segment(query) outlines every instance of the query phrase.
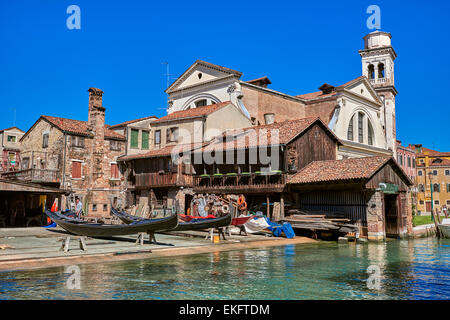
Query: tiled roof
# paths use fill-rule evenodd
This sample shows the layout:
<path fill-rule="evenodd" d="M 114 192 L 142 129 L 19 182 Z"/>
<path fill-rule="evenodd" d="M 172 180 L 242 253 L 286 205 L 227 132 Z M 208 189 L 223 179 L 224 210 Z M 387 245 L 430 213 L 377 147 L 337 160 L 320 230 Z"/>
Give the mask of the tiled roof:
<path fill-rule="evenodd" d="M 426 152 L 428 156 L 435 157 L 450 157 L 450 152 L 442 152 L 434 150 L 428 148 L 422 147 L 422 150 L 416 154 L 416 157 L 424 157 L 427 155 L 425 154 Z M 415 146 L 412 145 L 408 146 L 408 147 L 414 150 L 416 150 Z"/>
<path fill-rule="evenodd" d="M 312 162 L 305 167 L 289 179 L 288 184 L 301 184 L 321 182 L 340 181 L 352 180 L 369 179 L 385 164 L 392 158 L 388 157 L 381 157 L 371 157 L 357 158 L 338 160 L 318 161 Z"/>
<path fill-rule="evenodd" d="M 271 84 L 271 82 L 267 76 L 266 76 L 255 79 L 246 81 L 248 83 L 258 85 L 264 85 Z"/>
<path fill-rule="evenodd" d="M 202 147 L 205 143 L 194 143 L 190 144 L 181 144 L 171 145 L 164 147 L 160 149 L 155 149 L 145 153 L 125 156 L 119 157 L 117 161 L 127 161 L 132 160 L 149 158 L 162 157 L 170 156 L 173 151 L 180 152 L 185 152 L 190 151 L 194 149 Z M 174 150 L 176 146 L 177 150 Z"/>
<path fill-rule="evenodd" d="M 199 117 L 203 116 L 208 115 L 232 103 L 229 101 L 225 101 L 227 102 L 223 102 L 206 106 L 188 109 L 189 110 L 176 111 L 166 116 L 160 118 L 152 122 L 155 123 L 178 119 L 186 118 Z"/>
<path fill-rule="evenodd" d="M 84 121 L 62 118 L 58 117 L 46 116 L 40 116 L 61 130 L 72 134 L 76 134 L 89 136 L 92 134 L 88 130 L 88 122 Z M 110 130 L 105 124 L 105 138 L 111 138 L 116 139 L 125 140 L 124 136 L 115 132 L 116 131 Z"/>
<path fill-rule="evenodd" d="M 14 127 L 11 127 L 0 130 L 0 133 L 4 133 L 2 132 L 7 131 L 14 129 L 16 129 L 20 131 L 24 132 L 24 131 L 17 127 L 13 126 Z"/>
<path fill-rule="evenodd" d="M 357 78 L 347 82 L 335 88 L 329 93 L 325 94 L 321 91 L 320 91 L 299 95 L 295 96 L 306 100 L 320 99 L 323 99 L 331 97 L 337 95 L 337 93 L 336 89 L 339 88 L 339 89 L 344 88 L 364 78 L 364 76 L 361 76 Z"/>
<path fill-rule="evenodd" d="M 108 128 L 113 129 L 125 126 L 129 124 L 131 124 L 137 122 L 154 118 L 157 119 L 157 117 L 155 116 L 150 116 L 146 117 L 137 119 L 131 120 L 114 125 L 110 126 L 108 126 Z"/>
<path fill-rule="evenodd" d="M 290 142 L 294 138 L 300 134 L 316 122 L 320 123 L 326 128 L 328 127 L 318 118 L 314 117 L 312 118 L 305 118 L 280 122 L 267 125 L 256 126 L 242 129 L 229 130 L 219 137 L 216 138 L 203 148 L 203 151 L 240 149 L 252 148 L 260 146 L 286 144 Z M 338 141 L 340 140 L 330 131 L 328 132 Z"/>
<path fill-rule="evenodd" d="M 432 160 L 434 161 L 429 161 L 429 167 L 438 167 L 443 166 L 447 167 L 450 166 L 450 160 L 448 159 L 439 159 L 442 161 L 437 161 L 437 159 Z M 421 167 L 425 167 L 425 164 L 419 164 L 416 166 Z"/>

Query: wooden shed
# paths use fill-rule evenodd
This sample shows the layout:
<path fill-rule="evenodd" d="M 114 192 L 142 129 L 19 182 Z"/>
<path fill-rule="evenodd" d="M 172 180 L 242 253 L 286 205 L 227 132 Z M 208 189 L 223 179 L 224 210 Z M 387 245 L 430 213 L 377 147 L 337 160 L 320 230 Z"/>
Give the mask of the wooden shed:
<path fill-rule="evenodd" d="M 326 213 L 341 213 L 359 226 L 361 236 L 374 240 L 380 240 L 386 237 L 400 237 L 406 235 L 412 231 L 411 198 L 409 188 L 414 184 L 392 157 L 365 157 L 352 159 L 321 161 L 316 161 L 311 163 L 288 180 L 289 191 L 293 196 L 297 207 L 304 210 Z"/>

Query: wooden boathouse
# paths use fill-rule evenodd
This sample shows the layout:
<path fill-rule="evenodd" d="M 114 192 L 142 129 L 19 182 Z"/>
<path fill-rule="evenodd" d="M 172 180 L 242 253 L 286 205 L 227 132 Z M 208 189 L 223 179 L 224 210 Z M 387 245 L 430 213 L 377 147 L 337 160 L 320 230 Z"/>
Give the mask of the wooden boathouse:
<path fill-rule="evenodd" d="M 0 179 L 0 227 L 23 227 L 40 226 L 46 224 L 46 218 L 43 212 L 44 207 L 50 208 L 56 198 L 60 202 L 62 194 L 66 191 L 59 189 L 25 182 Z"/>
<path fill-rule="evenodd" d="M 413 183 L 393 158 L 387 157 L 366 157 L 350 159 L 312 162 L 288 180 L 288 192 L 292 194 L 298 207 L 303 210 L 327 213 L 339 212 L 359 226 L 361 236 L 366 237 L 370 240 L 381 240 L 387 237 L 403 237 L 412 231 L 411 194 L 409 189 Z"/>

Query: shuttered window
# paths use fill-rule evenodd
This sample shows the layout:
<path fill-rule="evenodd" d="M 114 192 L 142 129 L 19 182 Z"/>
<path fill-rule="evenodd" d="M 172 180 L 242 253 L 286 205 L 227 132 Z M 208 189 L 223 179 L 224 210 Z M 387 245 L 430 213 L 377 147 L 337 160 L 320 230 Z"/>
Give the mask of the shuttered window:
<path fill-rule="evenodd" d="M 111 166 L 111 178 L 114 179 L 119 179 L 119 172 L 118 165 L 114 163 L 112 163 Z"/>
<path fill-rule="evenodd" d="M 142 149 L 149 149 L 149 132 L 147 131 L 142 131 L 142 144 L 141 142 Z"/>
<path fill-rule="evenodd" d="M 131 142 L 130 147 L 133 148 L 138 148 L 138 140 L 139 130 L 133 129 L 131 129 Z"/>
<path fill-rule="evenodd" d="M 82 177 L 81 172 L 81 167 L 82 163 L 77 161 L 73 161 L 72 164 L 72 178 L 80 178 Z"/>

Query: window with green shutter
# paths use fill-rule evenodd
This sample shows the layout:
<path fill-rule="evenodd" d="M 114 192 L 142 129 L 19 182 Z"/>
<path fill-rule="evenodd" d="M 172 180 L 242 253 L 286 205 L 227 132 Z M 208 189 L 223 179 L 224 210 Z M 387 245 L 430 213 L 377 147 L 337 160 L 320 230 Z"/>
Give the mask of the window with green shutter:
<path fill-rule="evenodd" d="M 139 130 L 133 129 L 131 129 L 131 138 L 130 147 L 133 148 L 138 148 L 138 140 Z"/>
<path fill-rule="evenodd" d="M 142 149 L 147 149 L 145 150 L 149 149 L 149 132 L 147 131 L 142 131 Z"/>

